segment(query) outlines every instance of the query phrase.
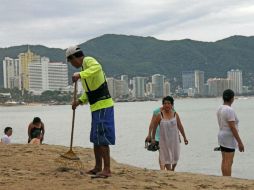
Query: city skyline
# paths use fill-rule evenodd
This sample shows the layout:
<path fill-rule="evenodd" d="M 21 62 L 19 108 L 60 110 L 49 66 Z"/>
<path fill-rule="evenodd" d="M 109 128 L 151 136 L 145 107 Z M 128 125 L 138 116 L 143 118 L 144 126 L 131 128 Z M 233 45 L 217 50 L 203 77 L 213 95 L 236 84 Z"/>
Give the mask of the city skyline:
<path fill-rule="evenodd" d="M 242 73 L 239 69 L 233 70 L 234 69 L 227 71 L 227 78 L 208 78 L 205 83 L 205 72 L 200 70 L 182 71 L 182 88 L 172 89 L 170 80 L 166 76 L 159 74 L 150 75 L 149 77 L 135 76 L 130 79 L 128 75 L 121 75 L 119 79 L 112 77 L 107 77 L 109 89 L 112 97 L 117 98 L 129 97 L 142 98 L 147 97 L 158 98 L 178 92 L 178 94 L 190 96 L 218 96 L 225 89 L 230 88 L 234 90 L 236 94 L 242 94 L 243 91 L 248 93 L 248 88 L 243 87 L 242 77 Z M 48 90 L 67 90 L 68 82 L 68 77 L 67 73 L 68 71 L 67 64 L 59 62 L 51 63 L 50 62 L 49 58 L 34 54 L 28 47 L 27 52 L 21 53 L 15 58 L 5 57 L 3 61 L 3 70 L 4 88 L 12 88 L 16 87 L 20 89 L 25 89 L 31 92 L 38 93 Z"/>
<path fill-rule="evenodd" d="M 165 96 L 176 94 L 176 93 L 181 96 L 198 97 L 213 97 L 221 96 L 224 90 L 229 89 L 233 89 L 237 95 L 241 95 L 243 93 L 249 93 L 248 88 L 242 84 L 242 71 L 238 70 L 231 70 L 227 72 L 226 78 L 208 78 L 206 82 L 204 79 L 205 71 L 195 70 L 193 71 L 186 71 L 182 72 L 183 83 L 182 88 L 175 89 L 171 89 L 171 85 L 169 81 L 165 76 L 158 74 L 152 75 L 148 77 L 136 76 L 129 80 L 128 79 L 128 75 L 121 75 L 119 80 L 113 77 L 107 77 L 110 94 L 112 94 L 113 98 L 123 98 L 129 97 L 138 98 L 161 98 Z M 230 77 L 229 73 L 234 73 L 234 77 Z M 128 87 L 129 91 L 126 91 L 126 87 Z M 158 91 L 162 91 L 162 94 L 158 93 Z M 234 87 L 237 83 L 237 89 Z M 129 86 L 126 84 L 130 84 Z"/>
<path fill-rule="evenodd" d="M 3 74 L 4 88 L 11 88 L 9 89 L 17 88 L 20 90 L 25 90 L 36 93 L 41 93 L 48 90 L 67 90 L 68 84 L 68 68 L 67 64 L 60 62 L 50 62 L 49 58 L 44 56 L 42 57 L 39 55 L 33 53 L 28 46 L 27 52 L 20 53 L 16 58 L 5 57 L 3 61 Z"/>

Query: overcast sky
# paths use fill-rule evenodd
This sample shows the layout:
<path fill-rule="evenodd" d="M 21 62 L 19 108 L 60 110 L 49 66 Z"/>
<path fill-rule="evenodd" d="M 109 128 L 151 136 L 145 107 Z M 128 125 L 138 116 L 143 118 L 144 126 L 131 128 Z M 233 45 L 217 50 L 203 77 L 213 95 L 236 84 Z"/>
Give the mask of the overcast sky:
<path fill-rule="evenodd" d="M 90 39 L 106 34 L 121 34 L 145 36 L 152 36 L 159 39 L 166 40 L 175 40 L 188 38 L 203 41 L 214 41 L 234 35 L 242 35 L 249 36 L 254 35 L 254 0 L 1 0 L 0 11 L 0 47 L 6 47 L 25 44 L 40 44 L 52 47 L 56 47 L 65 48 L 71 45 L 82 43 Z"/>

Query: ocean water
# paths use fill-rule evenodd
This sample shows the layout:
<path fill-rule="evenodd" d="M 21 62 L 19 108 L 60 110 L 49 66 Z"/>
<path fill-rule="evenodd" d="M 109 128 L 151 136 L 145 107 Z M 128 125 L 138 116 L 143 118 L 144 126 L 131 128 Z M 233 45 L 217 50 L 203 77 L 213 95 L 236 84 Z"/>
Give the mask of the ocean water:
<path fill-rule="evenodd" d="M 180 158 L 176 171 L 198 173 L 214 175 L 221 175 L 220 167 L 221 159 L 221 152 L 213 152 L 213 148 L 217 146 L 217 138 L 218 128 L 216 116 L 216 111 L 218 107 L 223 101 L 219 98 L 213 98 L 209 99 L 175 99 L 175 109 L 179 114 L 189 141 L 189 145 L 185 146 L 182 142 Z M 111 147 L 111 156 L 119 162 L 144 168 L 155 169 L 159 169 L 158 160 L 158 152 L 149 152 L 144 147 L 149 125 L 153 110 L 161 105 L 161 101 L 154 102 L 139 102 L 115 103 L 116 141 L 116 145 Z M 24 106 L 0 107 L 0 130 L 3 131 L 6 126 L 11 126 L 13 129 L 12 143 L 27 143 L 27 128 L 29 123 L 35 116 L 39 116 L 45 124 L 46 131 L 44 143 L 69 146 L 70 140 L 72 116 L 71 106 L 67 105 L 61 106 L 49 106 L 37 105 L 33 106 Z M 245 146 L 245 152 L 241 153 L 237 150 L 235 155 L 232 176 L 240 178 L 254 179 L 254 125 L 252 121 L 254 110 L 254 98 L 240 98 L 235 100 L 233 106 L 240 120 L 239 126 L 240 134 Z M 93 147 L 89 140 L 89 136 L 91 121 L 91 114 L 88 106 L 80 106 L 76 111 L 74 138 L 74 146 Z"/>

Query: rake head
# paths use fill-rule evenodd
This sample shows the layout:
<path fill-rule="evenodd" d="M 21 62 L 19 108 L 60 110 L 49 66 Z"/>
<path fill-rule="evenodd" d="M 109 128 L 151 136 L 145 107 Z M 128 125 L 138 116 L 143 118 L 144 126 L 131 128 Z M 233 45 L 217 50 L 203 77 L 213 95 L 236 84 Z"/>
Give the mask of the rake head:
<path fill-rule="evenodd" d="M 71 160 L 80 160 L 80 158 L 71 150 L 69 150 L 69 151 L 62 155 L 61 156 L 61 157 Z"/>

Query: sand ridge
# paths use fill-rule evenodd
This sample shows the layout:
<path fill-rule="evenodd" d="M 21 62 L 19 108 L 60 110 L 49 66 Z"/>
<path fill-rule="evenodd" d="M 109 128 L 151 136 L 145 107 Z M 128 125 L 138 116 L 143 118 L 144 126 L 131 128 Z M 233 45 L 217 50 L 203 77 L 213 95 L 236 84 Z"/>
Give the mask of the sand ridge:
<path fill-rule="evenodd" d="M 112 159 L 112 168 L 113 176 L 107 179 L 93 179 L 83 171 L 78 169 L 71 169 L 56 162 L 60 155 L 68 151 L 68 147 L 52 145 L 23 145 L 19 144 L 7 145 L 0 144 L 0 190 L 82 190 L 99 189 L 108 190 L 129 189 L 133 190 L 140 189 L 152 190 L 163 189 L 189 190 L 204 189 L 235 189 L 254 190 L 254 180 L 249 180 L 214 176 L 186 173 L 161 171 L 144 169 L 118 163 Z M 81 159 L 82 164 L 86 170 L 91 169 L 94 165 L 93 149 L 75 147 L 74 150 Z"/>

